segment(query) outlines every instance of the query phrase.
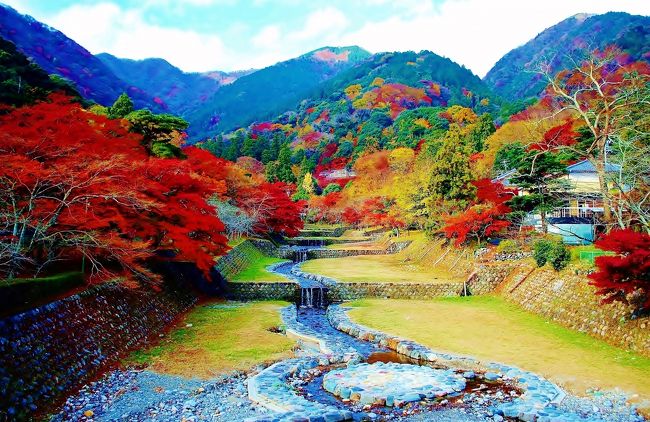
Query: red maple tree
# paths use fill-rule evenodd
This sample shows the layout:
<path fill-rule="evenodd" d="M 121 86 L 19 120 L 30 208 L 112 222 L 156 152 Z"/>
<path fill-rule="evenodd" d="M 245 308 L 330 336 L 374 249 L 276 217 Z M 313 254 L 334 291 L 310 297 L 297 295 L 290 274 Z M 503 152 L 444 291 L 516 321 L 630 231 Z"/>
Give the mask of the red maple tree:
<path fill-rule="evenodd" d="M 599 270 L 589 275 L 590 283 L 597 288 L 596 293 L 604 296 L 603 303 L 618 301 L 628 304 L 632 294 L 638 293 L 639 302 L 636 304 L 639 311 L 650 311 L 650 234 L 636 232 L 630 229 L 624 230 L 613 230 L 594 244 L 601 249 L 614 252 L 616 255 L 596 257 L 595 263 Z"/>
<path fill-rule="evenodd" d="M 48 101 L 17 109 L 0 117 L 0 147 L 4 160 L 0 173 L 0 202 L 6 210 L 0 216 L 0 272 L 9 277 L 23 274 L 36 275 L 54 265 L 76 265 L 83 256 L 89 264 L 91 280 L 103 280 L 119 275 L 140 279 L 157 279 L 148 269 L 147 262 L 161 257 L 160 250 L 171 251 L 171 259 L 193 261 L 206 273 L 213 267 L 213 257 L 227 251 L 227 239 L 221 234 L 223 226 L 205 199 L 224 190 L 224 185 L 200 169 L 195 173 L 190 160 L 164 159 L 150 157 L 141 142 L 141 136 L 128 132 L 122 122 L 88 112 L 65 96 L 53 94 Z"/>
<path fill-rule="evenodd" d="M 254 230 L 258 233 L 267 233 L 272 232 L 285 235 L 290 237 L 297 236 L 304 224 L 301 217 L 305 205 L 305 201 L 292 201 L 291 196 L 294 192 L 293 186 L 282 182 L 269 183 L 265 182 L 257 186 L 249 188 L 242 192 L 238 200 L 238 205 L 248 213 L 255 221 Z"/>
<path fill-rule="evenodd" d="M 511 224 L 508 221 L 503 219 L 503 213 L 500 206 L 479 204 L 471 207 L 464 212 L 450 217 L 446 219 L 445 226 L 441 229 L 447 238 L 455 238 L 455 245 L 459 246 L 468 240 L 473 238 L 480 242 L 488 237 L 505 229 Z"/>
<path fill-rule="evenodd" d="M 463 212 L 449 217 L 445 220 L 445 225 L 441 230 L 447 238 L 455 238 L 455 245 L 459 246 L 470 239 L 475 239 L 479 242 L 510 227 L 510 222 L 505 219 L 505 215 L 512 210 L 505 203 L 512 198 L 514 192 L 504 187 L 502 183 L 495 183 L 488 179 L 482 179 L 471 182 L 477 188 L 476 199 L 472 205 Z"/>

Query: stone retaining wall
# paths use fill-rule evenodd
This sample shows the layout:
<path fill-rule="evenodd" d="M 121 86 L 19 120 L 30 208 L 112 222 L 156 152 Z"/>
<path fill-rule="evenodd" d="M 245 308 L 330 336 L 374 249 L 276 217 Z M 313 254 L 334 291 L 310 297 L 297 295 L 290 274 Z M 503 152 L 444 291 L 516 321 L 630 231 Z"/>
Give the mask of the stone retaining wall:
<path fill-rule="evenodd" d="M 438 284 L 428 283 L 384 283 L 374 282 L 366 283 L 362 282 L 348 283 L 340 283 L 329 286 L 328 295 L 329 302 L 336 302 L 366 298 L 416 299 L 429 299 L 437 297 L 443 297 L 460 296 L 463 291 L 463 283 L 442 283 Z"/>
<path fill-rule="evenodd" d="M 178 286 L 167 286 L 161 291 L 127 289 L 115 283 L 107 283 L 89 289 L 83 292 L 19 314 L 0 320 L 0 420 L 15 420 L 28 419 L 30 414 L 48 408 L 66 392 L 90 380 L 102 369 L 112 364 L 127 352 L 143 346 L 150 336 L 156 335 L 177 316 L 191 307 L 198 300 L 188 290 Z"/>
<path fill-rule="evenodd" d="M 650 357 L 650 317 L 632 320 L 629 319 L 633 308 L 619 303 L 613 304 L 600 304 L 600 297 L 595 294 L 595 288 L 589 285 L 587 277 L 560 273 L 544 269 L 537 269 L 531 272 L 529 267 L 516 270 L 500 287 L 501 295 L 525 309 L 548 318 L 568 328 L 576 330 L 604 340 L 614 345 L 627 348 Z"/>
<path fill-rule="evenodd" d="M 468 278 L 468 287 L 470 295 L 481 295 L 490 293 L 517 267 L 516 263 L 501 262 L 497 264 L 477 264 L 474 269 L 473 273 Z"/>
<path fill-rule="evenodd" d="M 255 245 L 250 240 L 246 240 L 231 249 L 227 254 L 220 257 L 215 266 L 216 270 L 226 279 L 230 279 L 245 268 L 250 264 L 251 255 L 259 254 L 260 251 L 256 249 Z"/>
<path fill-rule="evenodd" d="M 300 233 L 301 236 L 318 237 L 338 237 L 342 236 L 344 232 L 351 228 L 346 226 L 342 226 L 332 229 L 303 229 Z"/>
<path fill-rule="evenodd" d="M 288 281 L 288 282 L 259 283 L 245 282 L 226 282 L 226 295 L 227 299 L 244 301 L 255 300 L 283 300 L 291 302 L 295 302 L 299 294 L 299 285 L 295 282 Z"/>
<path fill-rule="evenodd" d="M 332 258 L 336 258 L 365 255 L 376 255 L 395 254 L 405 249 L 412 242 L 408 241 L 403 242 L 393 242 L 385 249 L 322 249 L 312 250 L 308 252 L 308 259 Z"/>
<path fill-rule="evenodd" d="M 247 239 L 229 250 L 227 254 L 220 257 L 214 268 L 226 279 L 230 280 L 241 271 L 249 266 L 252 260 L 262 254 L 283 259 L 292 259 L 295 252 L 287 249 L 279 248 L 270 241 L 262 239 Z"/>
<path fill-rule="evenodd" d="M 248 242 L 249 242 L 266 255 L 278 258 L 285 259 L 293 259 L 294 252 L 288 249 L 284 248 L 280 248 L 270 241 L 265 239 L 249 239 Z"/>

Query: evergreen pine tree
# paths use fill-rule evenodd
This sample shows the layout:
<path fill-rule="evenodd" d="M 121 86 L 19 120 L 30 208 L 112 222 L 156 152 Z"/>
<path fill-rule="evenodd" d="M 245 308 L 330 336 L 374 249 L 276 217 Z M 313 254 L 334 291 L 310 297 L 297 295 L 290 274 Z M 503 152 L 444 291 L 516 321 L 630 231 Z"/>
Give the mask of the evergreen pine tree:
<path fill-rule="evenodd" d="M 249 134 L 245 139 L 242 146 L 241 153 L 242 156 L 246 156 L 255 158 L 256 154 L 255 155 L 256 141 L 258 140 L 253 139 Z"/>
<path fill-rule="evenodd" d="M 286 143 L 280 150 L 277 162 L 276 176 L 278 180 L 287 183 L 291 183 L 295 184 L 297 180 L 292 170 L 291 165 L 291 151 Z"/>
<path fill-rule="evenodd" d="M 125 116 L 134 111 L 134 106 L 132 101 L 126 93 L 122 93 L 116 100 L 113 105 L 109 108 L 108 113 L 108 117 L 112 119 L 124 118 Z"/>

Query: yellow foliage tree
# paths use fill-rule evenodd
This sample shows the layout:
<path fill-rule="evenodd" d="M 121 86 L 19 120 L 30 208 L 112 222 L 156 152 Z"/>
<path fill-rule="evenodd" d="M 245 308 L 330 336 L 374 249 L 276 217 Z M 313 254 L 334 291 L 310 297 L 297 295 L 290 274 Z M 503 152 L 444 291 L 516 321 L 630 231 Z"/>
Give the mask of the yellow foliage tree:
<path fill-rule="evenodd" d="M 309 124 L 306 124 L 298 129 L 298 137 L 301 137 L 305 135 L 314 131 L 313 127 Z"/>
<path fill-rule="evenodd" d="M 354 100 L 355 99 L 360 95 L 362 87 L 360 84 L 355 84 L 347 87 L 344 91 L 347 96 L 350 100 Z"/>
<path fill-rule="evenodd" d="M 451 120 L 451 123 L 455 123 L 462 127 L 468 124 L 472 124 L 476 122 L 478 118 L 472 109 L 463 106 L 455 105 L 450 107 L 446 110 L 444 114 Z"/>
<path fill-rule="evenodd" d="M 410 148 L 404 147 L 395 149 L 390 152 L 388 159 L 389 164 L 391 171 L 397 173 L 404 174 L 408 172 L 412 167 L 415 160 L 415 155 L 414 151 Z"/>

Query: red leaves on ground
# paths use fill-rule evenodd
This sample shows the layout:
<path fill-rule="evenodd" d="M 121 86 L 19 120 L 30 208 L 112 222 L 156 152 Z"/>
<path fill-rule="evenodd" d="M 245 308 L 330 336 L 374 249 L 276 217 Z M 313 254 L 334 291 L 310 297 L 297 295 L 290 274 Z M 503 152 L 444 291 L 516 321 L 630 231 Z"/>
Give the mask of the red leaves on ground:
<path fill-rule="evenodd" d="M 626 229 L 627 230 L 614 230 L 596 242 L 595 245 L 601 249 L 614 252 L 615 256 L 602 256 L 596 257 L 595 261 L 598 271 L 589 275 L 590 283 L 597 288 L 596 294 L 605 296 L 602 302 L 607 303 L 618 301 L 628 304 L 631 293 L 640 292 L 640 303 L 636 304 L 640 311 L 650 311 L 650 235 Z"/>

